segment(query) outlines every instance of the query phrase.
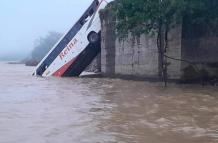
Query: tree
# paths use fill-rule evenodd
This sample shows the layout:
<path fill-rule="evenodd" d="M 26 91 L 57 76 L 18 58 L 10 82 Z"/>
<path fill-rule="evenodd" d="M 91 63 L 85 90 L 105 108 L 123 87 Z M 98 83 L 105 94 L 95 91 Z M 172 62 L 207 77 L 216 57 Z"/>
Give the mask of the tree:
<path fill-rule="evenodd" d="M 36 61 L 38 61 L 42 60 L 42 59 L 56 43 L 60 38 L 62 35 L 62 34 L 55 32 L 49 32 L 47 36 L 44 38 L 45 37 L 41 37 L 37 40 L 36 40 L 34 49 L 33 50 L 31 54 L 32 59 Z"/>
<path fill-rule="evenodd" d="M 178 24 L 182 24 L 183 18 L 188 18 L 193 23 L 203 23 L 207 24 L 212 23 L 216 25 L 218 22 L 218 10 L 217 8 L 218 4 L 217 0 L 133 0 L 117 0 L 116 5 L 112 7 L 116 13 L 117 17 L 117 28 L 118 36 L 122 38 L 126 38 L 129 32 L 134 36 L 139 36 L 142 34 L 155 34 L 157 37 L 157 44 L 159 56 L 159 75 L 163 80 L 166 85 L 167 75 L 167 58 L 170 58 L 166 55 L 166 50 L 168 47 L 168 36 L 169 30 Z"/>

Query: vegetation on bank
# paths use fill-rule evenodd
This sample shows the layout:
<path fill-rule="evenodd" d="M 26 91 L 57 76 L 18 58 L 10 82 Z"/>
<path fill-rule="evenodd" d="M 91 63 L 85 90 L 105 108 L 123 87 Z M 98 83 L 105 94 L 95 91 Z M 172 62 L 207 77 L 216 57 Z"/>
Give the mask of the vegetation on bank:
<path fill-rule="evenodd" d="M 28 66 L 36 66 L 49 51 L 57 42 L 61 37 L 62 35 L 61 33 L 53 32 L 49 32 L 46 37 L 41 37 L 35 41 L 35 45 L 33 51 L 32 51 L 30 56 L 29 58 L 25 60 L 25 64 Z"/>
<path fill-rule="evenodd" d="M 142 34 L 151 34 L 157 37 L 157 44 L 159 56 L 159 75 L 166 84 L 167 78 L 167 65 L 168 67 L 167 59 L 172 57 L 166 56 L 166 50 L 168 47 L 168 35 L 170 30 L 176 26 L 181 24 L 185 21 L 191 24 L 195 24 L 202 25 L 205 27 L 210 27 L 211 31 L 212 31 L 218 28 L 218 0 L 133 0 L 116 0 L 109 5 L 105 10 L 112 10 L 115 15 L 117 19 L 116 23 L 117 33 L 121 39 L 125 39 L 130 32 L 134 36 L 139 36 Z M 174 59 L 177 60 L 182 60 L 180 61 L 191 63 L 190 61 L 186 61 L 183 59 Z"/>

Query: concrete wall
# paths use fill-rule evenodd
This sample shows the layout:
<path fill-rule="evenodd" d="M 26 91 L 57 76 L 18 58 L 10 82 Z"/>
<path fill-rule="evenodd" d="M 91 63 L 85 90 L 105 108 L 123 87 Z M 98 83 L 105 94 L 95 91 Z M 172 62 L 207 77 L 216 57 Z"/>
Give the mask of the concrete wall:
<path fill-rule="evenodd" d="M 218 26 L 212 27 L 214 28 L 205 25 L 195 24 L 190 24 L 190 22 L 186 21 L 183 23 L 182 42 L 182 57 L 187 60 L 191 61 L 195 63 L 202 63 L 200 62 L 209 63 L 218 62 Z"/>
<path fill-rule="evenodd" d="M 115 32 L 115 17 L 109 12 L 104 12 L 104 16 L 103 14 L 102 19 L 104 18 L 105 19 L 101 21 L 101 27 L 102 25 L 101 32 L 101 67 L 101 71 L 106 75 L 114 75 L 115 73 L 115 43 L 116 39 Z"/>
<path fill-rule="evenodd" d="M 168 58 L 167 61 L 169 63 L 168 70 L 168 79 L 179 79 L 184 80 L 195 77 L 202 79 L 202 70 L 208 72 L 209 77 L 218 77 L 218 36 L 218 25 L 214 26 L 196 25 L 192 24 L 184 18 L 183 20 L 183 24 L 173 29 L 169 32 L 169 47 L 166 54 L 172 59 Z M 109 10 L 106 10 L 101 13 L 102 30 L 101 57 L 101 69 L 103 74 L 108 75 L 112 75 L 131 76 L 143 78 L 158 78 L 159 69 L 158 68 L 158 52 L 156 42 L 156 36 L 143 35 L 140 37 L 136 38 L 129 35 L 127 39 L 120 41 L 116 35 L 115 25 L 116 19 L 113 13 Z"/>
<path fill-rule="evenodd" d="M 116 39 L 115 50 L 115 73 L 121 75 L 128 75 L 142 77 L 153 78 L 157 78 L 158 76 L 158 54 L 156 44 L 156 40 L 155 38 L 143 35 L 139 38 L 135 38 L 129 35 L 129 36 L 126 40 L 120 41 L 118 40 L 120 39 Z"/>
<path fill-rule="evenodd" d="M 176 28 L 171 30 L 169 33 L 169 49 L 168 47 L 167 51 L 166 55 L 175 59 L 182 59 L 182 26 L 177 26 Z M 177 60 L 167 59 L 167 61 L 170 65 L 168 67 L 168 78 L 173 79 L 180 79 L 182 75 L 181 67 L 182 65 L 181 61 Z"/>
<path fill-rule="evenodd" d="M 101 70 L 103 74 L 108 75 L 112 75 L 131 76 L 145 78 L 158 78 L 158 53 L 156 41 L 156 36 L 152 36 L 144 35 L 138 38 L 132 37 L 130 34 L 127 39 L 121 41 L 116 37 L 115 30 L 115 17 L 109 12 L 107 11 L 101 14 L 102 24 L 102 40 L 101 47 L 102 45 L 101 62 L 102 62 L 101 66 Z M 170 32 L 169 37 L 169 47 L 167 50 L 167 55 L 176 58 L 181 59 L 181 27 L 178 27 Z M 181 76 L 181 63 L 173 60 L 169 60 L 170 64 L 168 68 L 168 77 L 172 79 L 179 79 Z"/>
<path fill-rule="evenodd" d="M 101 72 L 101 54 L 100 54 L 98 55 L 97 55 L 95 59 L 92 61 L 88 67 L 86 67 L 85 71 L 90 72 L 97 72 L 95 73 L 100 72 Z"/>
<path fill-rule="evenodd" d="M 214 82 L 218 77 L 218 26 L 210 26 L 198 24 L 193 24 L 190 22 L 186 20 L 185 19 L 183 23 L 182 42 L 182 58 L 186 60 L 187 61 L 194 63 L 192 64 L 185 62 L 182 63 L 182 73 L 183 75 L 182 80 L 186 82 L 186 81 L 190 82 L 204 79 L 204 81 L 210 82 Z"/>

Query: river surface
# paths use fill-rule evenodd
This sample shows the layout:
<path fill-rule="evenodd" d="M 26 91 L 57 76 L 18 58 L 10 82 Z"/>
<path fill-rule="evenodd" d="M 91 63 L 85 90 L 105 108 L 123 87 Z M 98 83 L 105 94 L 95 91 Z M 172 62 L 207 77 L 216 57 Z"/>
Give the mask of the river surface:
<path fill-rule="evenodd" d="M 187 86 L 170 85 L 168 88 L 163 88 L 160 84 L 122 80 L 118 79 L 96 78 L 46 78 L 32 77 L 31 75 L 33 68 L 22 66 L 24 65 L 11 65 L 4 63 L 0 63 L 0 143 L 218 143 L 218 87 L 206 87 L 185 85 Z"/>

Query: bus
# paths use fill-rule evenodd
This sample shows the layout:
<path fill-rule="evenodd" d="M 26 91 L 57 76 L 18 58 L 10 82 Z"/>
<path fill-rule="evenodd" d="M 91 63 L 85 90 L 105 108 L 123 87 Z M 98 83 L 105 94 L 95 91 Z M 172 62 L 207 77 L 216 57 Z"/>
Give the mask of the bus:
<path fill-rule="evenodd" d="M 51 76 L 64 77 L 75 76 L 79 76 L 83 71 L 92 61 L 97 55 L 100 51 L 101 45 L 101 35 L 100 37 L 101 30 L 101 24 L 99 15 L 99 11 L 104 8 L 105 8 L 108 3 L 106 0 L 94 0 L 78 21 L 74 25 L 54 46 L 44 58 L 43 58 L 34 71 L 33 75 L 41 76 L 46 77 Z"/>

